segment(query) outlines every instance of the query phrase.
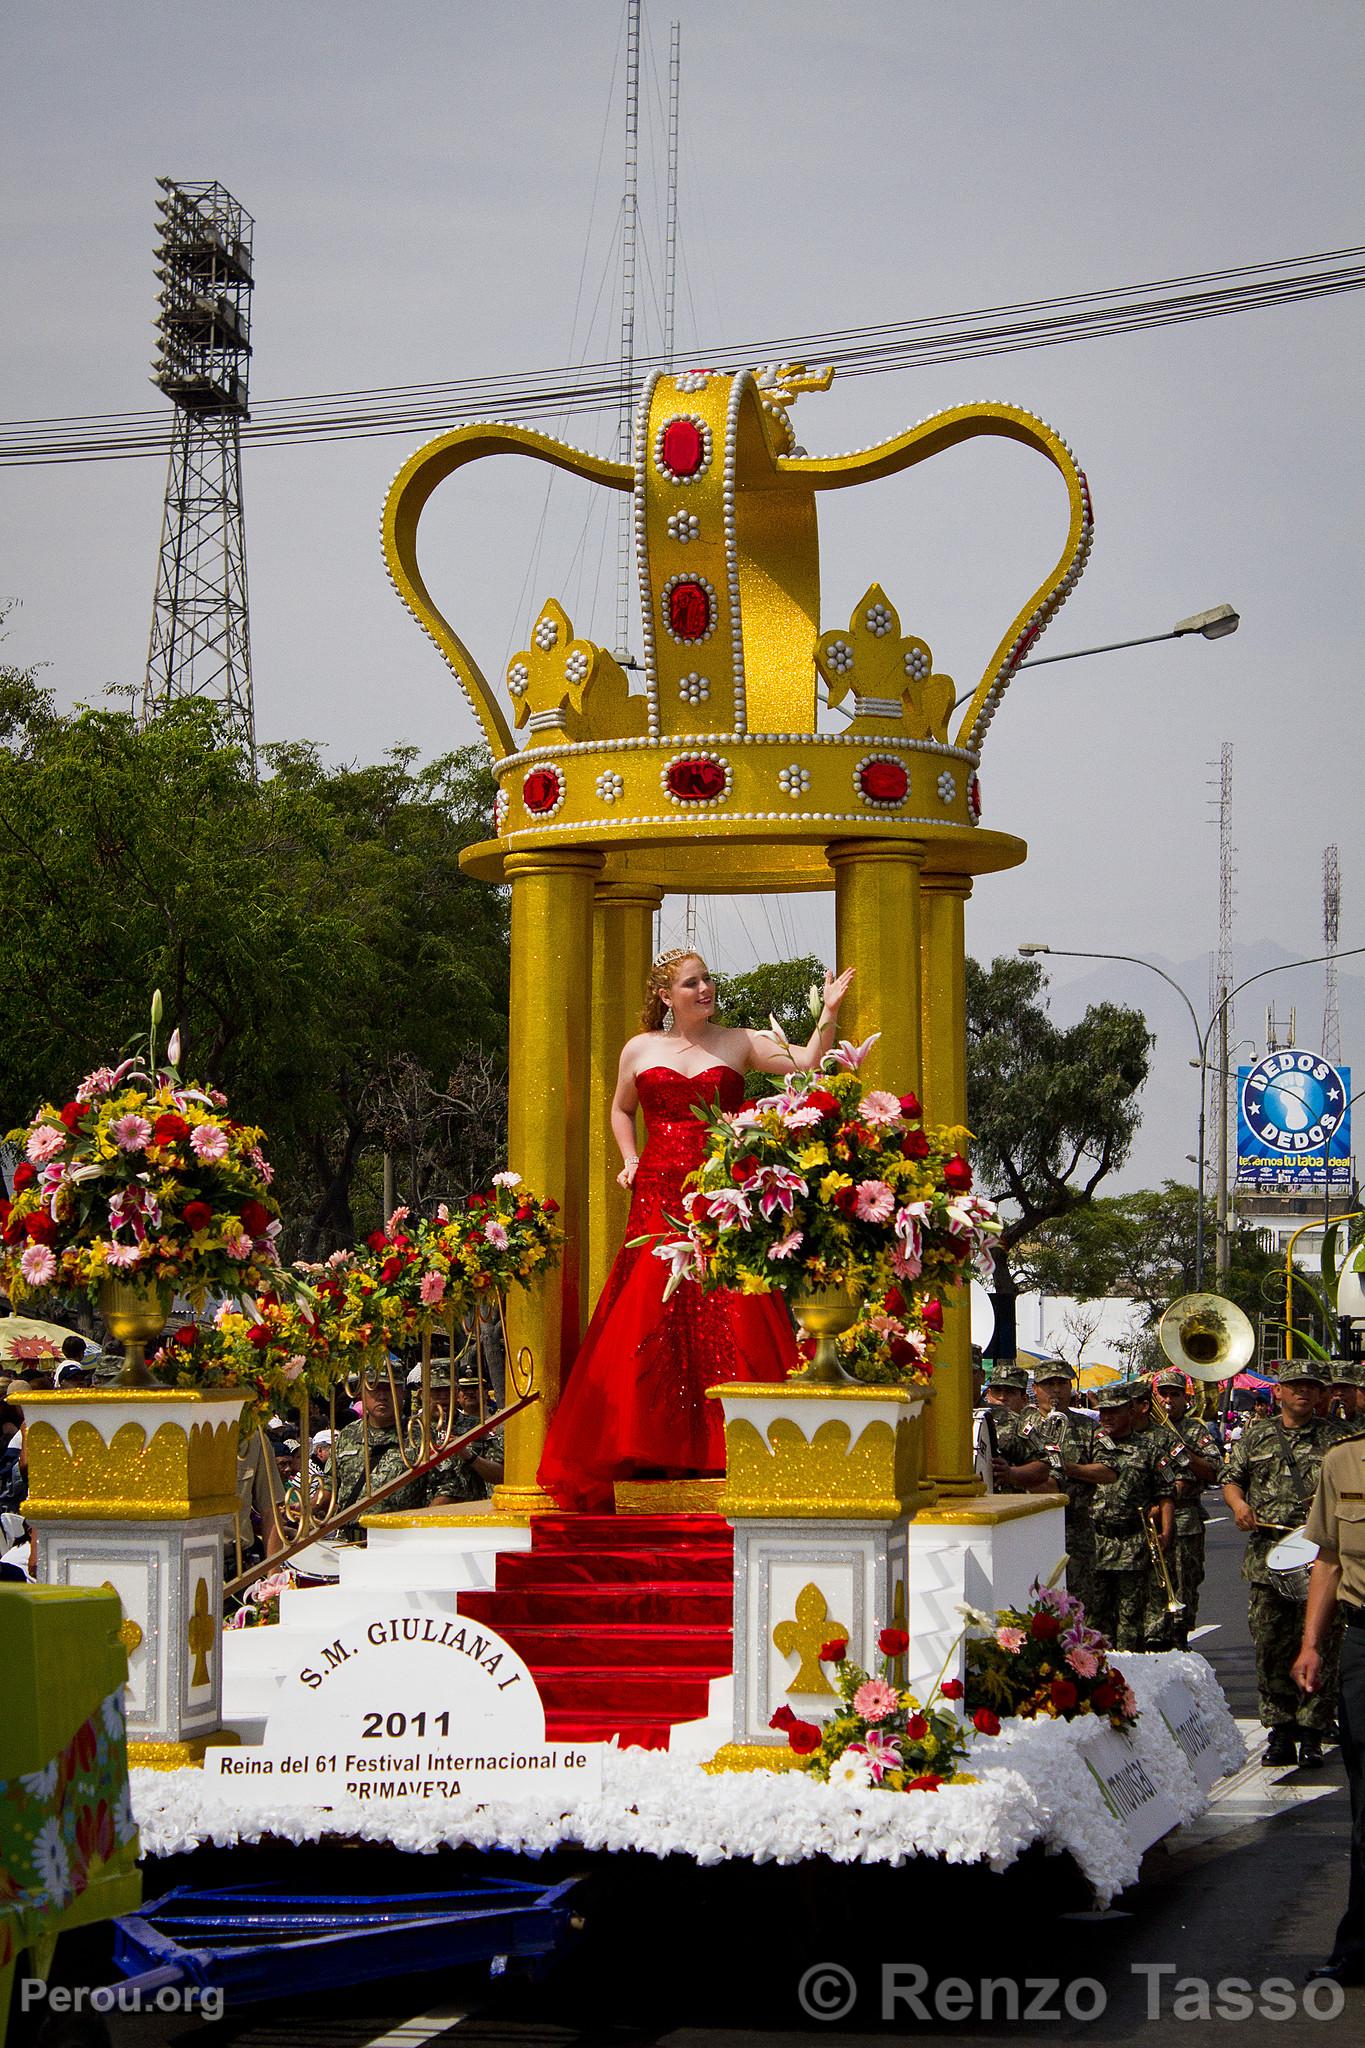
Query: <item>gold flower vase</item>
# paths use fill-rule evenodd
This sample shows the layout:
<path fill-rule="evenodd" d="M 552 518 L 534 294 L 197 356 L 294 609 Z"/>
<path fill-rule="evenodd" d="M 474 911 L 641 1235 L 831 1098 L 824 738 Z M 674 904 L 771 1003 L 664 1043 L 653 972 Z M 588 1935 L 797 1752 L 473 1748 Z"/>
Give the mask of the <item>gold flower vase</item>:
<path fill-rule="evenodd" d="M 111 1335 L 125 1346 L 125 1362 L 117 1384 L 123 1387 L 146 1388 L 156 1385 L 147 1367 L 145 1358 L 146 1348 L 160 1334 L 168 1315 L 170 1303 L 167 1293 L 148 1284 L 106 1279 L 100 1283 L 98 1302 L 100 1313 Z"/>
<path fill-rule="evenodd" d="M 810 1363 L 789 1375 L 789 1383 L 810 1387 L 832 1387 L 845 1388 L 858 1384 L 844 1369 L 839 1360 L 835 1339 L 850 1328 L 856 1319 L 861 1305 L 861 1295 L 844 1287 L 827 1287 L 791 1296 L 790 1305 L 804 1335 L 815 1341 L 815 1353 Z"/>

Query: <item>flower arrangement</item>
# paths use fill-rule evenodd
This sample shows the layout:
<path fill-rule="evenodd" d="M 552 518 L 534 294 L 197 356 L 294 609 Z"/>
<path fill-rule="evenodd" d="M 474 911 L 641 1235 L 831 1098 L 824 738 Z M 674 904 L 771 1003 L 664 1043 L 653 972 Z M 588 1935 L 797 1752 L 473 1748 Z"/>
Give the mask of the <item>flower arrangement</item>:
<path fill-rule="evenodd" d="M 821 1662 L 830 1663 L 842 1706 L 823 1725 L 801 1719 L 785 1704 L 773 1715 L 770 1726 L 785 1731 L 790 1748 L 812 1776 L 852 1790 L 935 1791 L 946 1781 L 963 1782 L 956 1765 L 967 1749 L 965 1732 L 952 1703 L 963 1695 L 960 1681 L 940 1679 L 924 1704 L 898 1682 L 897 1667 L 909 1644 L 908 1632 L 896 1627 L 880 1631 L 881 1673 L 875 1677 L 848 1659 L 846 1638 L 834 1638 L 821 1648 Z"/>
<path fill-rule="evenodd" d="M 1108 1663 L 1106 1638 L 1087 1624 L 1082 1603 L 1063 1589 L 1035 1584 L 1027 1607 L 1003 1609 L 993 1616 L 969 1609 L 966 1643 L 966 1698 L 978 1713 L 1069 1720 L 1086 1715 L 1104 1716 L 1117 1731 L 1132 1727 L 1137 1719 L 1137 1702 L 1121 1671 Z"/>
<path fill-rule="evenodd" d="M 273 1174 L 262 1150 L 263 1132 L 232 1120 L 223 1091 L 179 1077 L 179 1033 L 172 1035 L 164 1065 L 156 1060 L 155 1031 L 161 1013 L 157 996 L 145 1067 L 135 1057 L 88 1074 L 65 1105 L 42 1104 L 27 1124 L 7 1134 L 22 1156 L 13 1174 L 13 1198 L 0 1201 L 0 1281 L 16 1303 L 39 1293 L 88 1293 L 93 1299 L 106 1281 L 141 1283 L 201 1300 L 208 1290 L 256 1290 L 277 1275 L 278 1210 L 268 1191 Z"/>
<path fill-rule="evenodd" d="M 845 1356 L 895 1383 L 925 1375 L 942 1318 L 942 1298 L 970 1265 L 985 1277 L 993 1271 L 992 1241 L 1000 1229 L 992 1205 L 972 1192 L 972 1172 L 961 1149 L 969 1134 L 961 1128 L 926 1126 L 917 1097 L 862 1087 L 857 1071 L 874 1039 L 857 1046 L 843 1040 L 813 1072 L 791 1074 L 769 1094 L 730 1113 L 707 1111 L 708 1149 L 685 1200 L 685 1237 L 654 1247 L 672 1269 L 669 1291 L 683 1278 L 749 1293 L 776 1289 L 793 1298 L 830 1287 L 880 1299 L 845 1340 Z"/>
<path fill-rule="evenodd" d="M 291 1566 L 285 1565 L 247 1587 L 239 1604 L 226 1621 L 225 1628 L 236 1630 L 257 1626 L 279 1624 L 281 1592 L 297 1587 L 297 1574 Z"/>
<path fill-rule="evenodd" d="M 507 1170 L 496 1175 L 489 1190 L 469 1196 L 463 1210 L 453 1212 L 443 1203 L 432 1220 L 413 1217 L 407 1208 L 396 1209 L 386 1225 L 367 1238 L 368 1257 L 358 1257 L 348 1269 L 345 1285 L 353 1309 L 371 1323 L 383 1344 L 399 1346 L 442 1322 L 467 1315 L 477 1294 L 526 1283 L 558 1255 L 563 1235 L 555 1220 L 559 1204 L 551 1197 L 539 1198 L 524 1189 L 520 1174 Z"/>
<path fill-rule="evenodd" d="M 884 1294 L 863 1300 L 853 1325 L 835 1340 L 839 1361 L 854 1380 L 863 1384 L 904 1386 L 928 1384 L 932 1378 L 932 1348 L 943 1327 L 943 1306 L 936 1297 L 904 1293 L 900 1287 L 890 1287 Z"/>
<path fill-rule="evenodd" d="M 162 1385 L 201 1388 L 228 1386 L 252 1393 L 254 1412 L 263 1418 L 288 1405 L 297 1406 L 307 1395 L 325 1395 L 371 1354 L 375 1340 L 367 1324 L 348 1324 L 349 1302 L 297 1286 L 286 1292 L 264 1290 L 247 1307 L 230 1301 L 221 1304 L 210 1327 L 189 1322 L 172 1329 L 148 1364 L 153 1378 Z"/>
<path fill-rule="evenodd" d="M 558 1256 L 564 1237 L 556 1219 L 560 1207 L 553 1197 L 539 1198 L 525 1188 L 521 1175 L 509 1169 L 494 1175 L 489 1190 L 468 1196 L 464 1211 L 452 1216 L 438 1211 L 436 1233 L 450 1238 L 458 1247 L 458 1265 L 469 1287 L 476 1293 L 491 1290 L 503 1292 L 512 1284 L 524 1285 Z"/>

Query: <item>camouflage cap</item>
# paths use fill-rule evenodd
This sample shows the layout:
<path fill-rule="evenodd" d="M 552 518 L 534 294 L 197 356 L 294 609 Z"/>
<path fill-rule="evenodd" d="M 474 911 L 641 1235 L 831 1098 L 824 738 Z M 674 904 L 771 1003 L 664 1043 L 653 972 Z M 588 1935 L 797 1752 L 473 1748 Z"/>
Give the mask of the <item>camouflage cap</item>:
<path fill-rule="evenodd" d="M 1076 1376 L 1075 1369 L 1066 1361 L 1058 1356 L 1046 1356 L 1036 1360 L 1033 1367 L 1033 1377 L 1035 1384 L 1041 1381 L 1064 1379 L 1073 1382 Z"/>
<path fill-rule="evenodd" d="M 1028 1373 L 1022 1365 L 1015 1361 L 1002 1361 L 992 1366 L 988 1386 L 1013 1391 L 1027 1391 L 1028 1381 Z"/>
<path fill-rule="evenodd" d="M 1278 1384 L 1293 1384 L 1307 1382 L 1325 1387 L 1330 1384 L 1330 1369 L 1327 1364 L 1312 1358 L 1281 1361 L 1276 1370 L 1276 1380 Z"/>
<path fill-rule="evenodd" d="M 1365 1365 L 1355 1361 L 1337 1359 L 1332 1361 L 1326 1368 L 1331 1384 L 1365 1388 Z"/>
<path fill-rule="evenodd" d="M 1185 1372 L 1179 1367 L 1171 1366 L 1152 1376 L 1152 1385 L 1159 1391 L 1171 1391 L 1188 1392 L 1188 1381 Z"/>
<path fill-rule="evenodd" d="M 1094 1406 L 1102 1410 L 1116 1409 L 1130 1405 L 1134 1397 L 1134 1386 L 1132 1382 L 1124 1381 L 1117 1381 L 1100 1387 L 1094 1391 L 1091 1397 Z"/>

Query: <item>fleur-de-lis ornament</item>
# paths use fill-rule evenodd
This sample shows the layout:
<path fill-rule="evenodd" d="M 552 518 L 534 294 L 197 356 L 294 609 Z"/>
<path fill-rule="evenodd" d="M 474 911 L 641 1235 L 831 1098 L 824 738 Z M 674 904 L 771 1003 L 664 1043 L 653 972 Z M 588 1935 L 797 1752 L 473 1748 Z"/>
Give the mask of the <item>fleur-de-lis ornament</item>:
<path fill-rule="evenodd" d="M 816 662 L 832 707 L 851 693 L 855 704 L 851 730 L 887 731 L 888 723 L 899 724 L 914 738 L 944 741 L 955 698 L 952 678 L 933 673 L 933 655 L 924 639 L 901 635 L 899 615 L 879 583 L 872 583 L 854 608 L 846 630 L 824 632 L 817 643 Z"/>

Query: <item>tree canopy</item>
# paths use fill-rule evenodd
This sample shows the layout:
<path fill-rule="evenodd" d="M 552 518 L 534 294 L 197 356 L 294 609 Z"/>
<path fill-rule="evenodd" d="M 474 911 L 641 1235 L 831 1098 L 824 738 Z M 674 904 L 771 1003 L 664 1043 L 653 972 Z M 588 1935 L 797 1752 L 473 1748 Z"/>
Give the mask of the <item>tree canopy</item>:
<path fill-rule="evenodd" d="M 162 987 L 168 1028 L 182 1028 L 184 1071 L 210 1076 L 230 1093 L 235 1110 L 268 1129 L 287 1223 L 296 1247 L 312 1252 L 353 1237 L 352 1195 L 363 1166 L 381 1147 L 385 1076 L 415 1064 L 440 1088 L 472 1053 L 501 1055 L 505 1034 L 506 914 L 502 895 L 461 875 L 460 850 L 485 832 L 493 789 L 485 754 L 471 747 L 420 765 L 414 749 L 394 749 L 379 766 L 328 768 L 311 744 L 266 748 L 259 778 L 212 705 L 186 698 L 141 728 L 126 711 L 85 708 L 63 717 L 30 673 L 0 670 L 0 901 L 7 941 L 0 971 L 9 1027 L 0 1046 L 0 1111 L 8 1129 L 45 1096 L 63 1100 L 83 1071 L 118 1050 L 141 1024 L 152 987 Z"/>

